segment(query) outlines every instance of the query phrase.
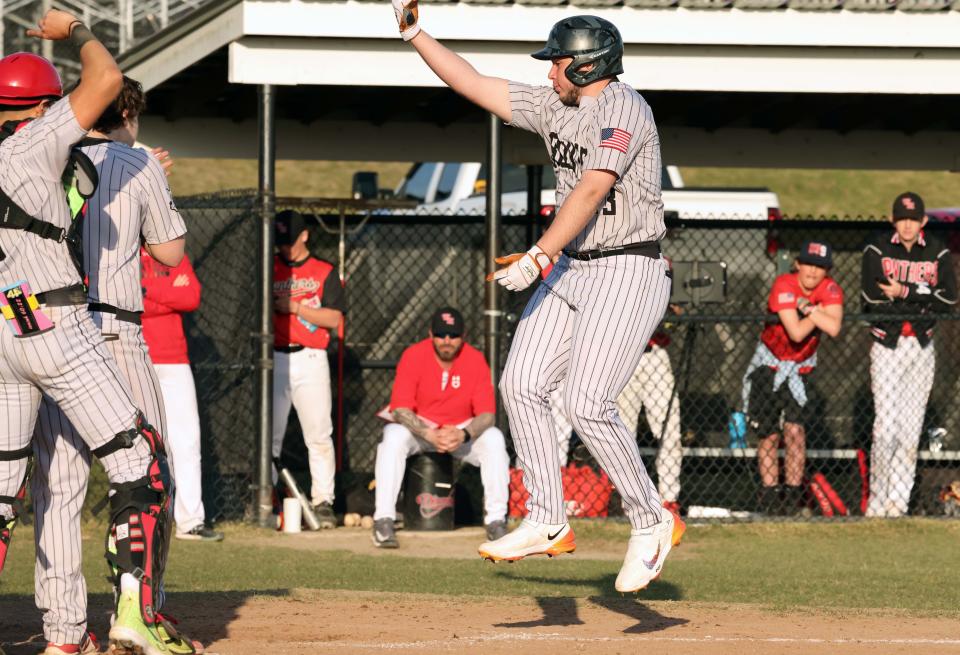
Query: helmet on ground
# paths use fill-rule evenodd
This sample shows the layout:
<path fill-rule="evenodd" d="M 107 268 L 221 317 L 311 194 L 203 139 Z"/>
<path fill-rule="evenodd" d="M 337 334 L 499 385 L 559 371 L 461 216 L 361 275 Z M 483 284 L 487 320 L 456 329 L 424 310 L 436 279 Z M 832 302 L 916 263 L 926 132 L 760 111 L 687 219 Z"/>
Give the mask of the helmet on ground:
<path fill-rule="evenodd" d="M 43 57 L 28 52 L 19 52 L 0 58 L 0 105 L 34 105 L 45 99 L 62 97 L 63 93 L 61 79 L 55 67 Z"/>
<path fill-rule="evenodd" d="M 623 40 L 617 28 L 610 22 L 600 17 L 588 15 L 582 15 L 566 18 L 556 23 L 551 30 L 544 48 L 530 55 L 538 60 L 550 60 L 561 57 L 574 57 L 565 72 L 566 77 L 576 86 L 584 86 L 602 78 L 623 73 L 622 61 L 623 51 Z M 594 63 L 592 70 L 584 72 L 577 72 L 582 65 Z"/>

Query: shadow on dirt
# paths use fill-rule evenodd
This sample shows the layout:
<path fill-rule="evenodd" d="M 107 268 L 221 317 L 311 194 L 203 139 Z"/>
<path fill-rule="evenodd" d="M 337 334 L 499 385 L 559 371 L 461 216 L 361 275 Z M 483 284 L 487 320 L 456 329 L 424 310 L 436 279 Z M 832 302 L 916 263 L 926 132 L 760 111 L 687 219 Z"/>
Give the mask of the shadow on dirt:
<path fill-rule="evenodd" d="M 285 588 L 252 592 L 177 592 L 172 594 L 164 610 L 181 622 L 179 627 L 191 638 L 205 644 L 226 638 L 231 624 L 239 616 L 239 611 L 249 599 L 259 596 L 286 597 L 290 593 Z M 45 648 L 46 642 L 42 633 L 42 614 L 35 608 L 33 595 L 18 594 L 14 595 L 0 595 L 0 655 L 34 655 Z M 109 626 L 109 617 L 113 608 L 112 594 L 94 594 L 89 597 L 88 614 L 90 618 L 89 627 L 100 641 L 101 647 L 105 651 Z"/>
<path fill-rule="evenodd" d="M 638 623 L 624 630 L 628 634 L 641 634 L 655 632 L 686 623 L 687 619 L 667 617 L 650 608 L 640 601 L 669 600 L 680 600 L 683 594 L 678 587 L 663 581 L 656 581 L 639 596 L 625 596 L 614 591 L 615 575 L 606 575 L 594 580 L 517 576 L 505 572 L 500 574 L 514 579 L 533 583 L 580 587 L 593 586 L 598 593 L 588 597 L 589 602 L 610 611 L 622 614 Z M 536 620 L 495 624 L 497 628 L 524 628 L 580 625 L 585 622 L 579 617 L 577 597 L 537 597 L 537 601 L 543 613 L 543 618 Z"/>

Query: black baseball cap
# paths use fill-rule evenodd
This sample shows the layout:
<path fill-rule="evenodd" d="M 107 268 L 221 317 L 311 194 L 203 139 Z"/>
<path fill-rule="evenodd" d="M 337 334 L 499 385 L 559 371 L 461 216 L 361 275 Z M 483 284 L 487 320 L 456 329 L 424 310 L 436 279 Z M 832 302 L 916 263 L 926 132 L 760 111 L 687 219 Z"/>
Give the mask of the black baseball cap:
<path fill-rule="evenodd" d="M 443 335 L 449 335 L 453 337 L 458 337 L 463 335 L 464 331 L 464 323 L 462 315 L 457 309 L 450 307 L 442 307 L 437 310 L 432 317 L 431 322 L 431 331 L 434 336 Z"/>
<path fill-rule="evenodd" d="M 893 220 L 905 219 L 922 220 L 925 215 L 925 209 L 923 200 L 918 194 L 911 192 L 904 192 L 897 196 L 893 204 L 892 213 Z"/>
<path fill-rule="evenodd" d="M 828 268 L 832 268 L 832 248 L 827 242 L 808 240 L 803 242 L 797 260 L 802 263 Z"/>
<path fill-rule="evenodd" d="M 275 243 L 278 245 L 292 245 L 303 231 L 308 228 L 305 218 L 298 212 L 294 210 L 285 210 L 276 214 L 274 227 L 275 237 Z"/>

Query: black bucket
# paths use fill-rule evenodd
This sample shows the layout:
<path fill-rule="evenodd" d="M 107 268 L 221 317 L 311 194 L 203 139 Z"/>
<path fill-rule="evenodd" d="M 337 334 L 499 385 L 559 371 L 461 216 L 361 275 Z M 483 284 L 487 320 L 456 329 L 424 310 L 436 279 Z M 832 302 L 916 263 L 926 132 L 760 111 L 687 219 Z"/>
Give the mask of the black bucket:
<path fill-rule="evenodd" d="M 431 531 L 450 530 L 454 529 L 454 506 L 453 457 L 447 453 L 423 453 L 408 459 L 404 481 L 404 529 Z"/>

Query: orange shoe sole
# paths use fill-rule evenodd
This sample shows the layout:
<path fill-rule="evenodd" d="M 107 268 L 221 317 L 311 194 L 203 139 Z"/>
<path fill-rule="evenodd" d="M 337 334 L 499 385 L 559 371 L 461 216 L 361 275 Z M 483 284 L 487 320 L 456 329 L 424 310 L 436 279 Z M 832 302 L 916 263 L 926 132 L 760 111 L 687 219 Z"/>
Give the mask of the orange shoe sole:
<path fill-rule="evenodd" d="M 551 558 L 564 554 L 571 554 L 575 552 L 576 548 L 575 536 L 572 528 L 565 537 L 548 548 L 543 551 L 512 557 L 499 557 L 481 550 L 479 553 L 481 558 L 494 562 L 504 561 L 511 562 L 518 561 L 526 557 L 540 555 L 546 555 Z"/>
<path fill-rule="evenodd" d="M 671 537 L 671 543 L 673 547 L 679 546 L 686 529 L 686 524 L 680 517 L 678 514 L 674 513 L 674 525 Z"/>

